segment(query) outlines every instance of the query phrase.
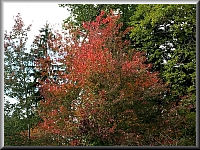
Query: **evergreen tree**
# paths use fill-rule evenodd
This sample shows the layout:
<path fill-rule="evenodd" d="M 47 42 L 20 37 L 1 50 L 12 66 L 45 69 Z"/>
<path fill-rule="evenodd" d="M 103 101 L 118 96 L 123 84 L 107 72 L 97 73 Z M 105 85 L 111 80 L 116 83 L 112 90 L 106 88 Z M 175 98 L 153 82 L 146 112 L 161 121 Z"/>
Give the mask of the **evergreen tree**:
<path fill-rule="evenodd" d="M 36 68 L 38 62 L 39 64 L 40 59 L 46 58 L 48 54 L 48 39 L 51 32 L 48 24 L 47 24 L 43 27 L 45 28 L 41 28 L 40 33 L 35 39 L 32 46 L 31 51 L 31 60 L 33 63 L 33 70 L 32 74 L 34 81 L 30 86 L 30 88 L 35 89 L 35 92 L 33 94 L 33 98 L 36 105 L 37 106 L 39 101 L 43 99 L 43 98 L 40 93 L 39 89 L 40 85 L 39 81 L 41 80 L 41 81 L 45 80 L 45 78 L 41 76 L 43 70 L 40 69 L 42 68 Z"/>

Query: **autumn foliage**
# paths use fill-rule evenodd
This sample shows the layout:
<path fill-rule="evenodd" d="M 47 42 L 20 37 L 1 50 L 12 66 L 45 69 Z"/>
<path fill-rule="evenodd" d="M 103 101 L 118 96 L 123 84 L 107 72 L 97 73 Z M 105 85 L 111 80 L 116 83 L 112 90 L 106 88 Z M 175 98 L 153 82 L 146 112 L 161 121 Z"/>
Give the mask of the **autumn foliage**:
<path fill-rule="evenodd" d="M 47 57 L 38 60 L 38 68 L 44 71 L 42 75 L 47 77 L 44 81 L 40 81 L 41 91 L 45 101 L 41 101 L 38 110 L 39 114 L 43 121 L 40 122 L 36 128 L 35 138 L 39 137 L 38 133 L 40 133 L 40 137 L 47 137 L 52 140 L 46 145 L 52 145 L 56 143 L 60 145 L 146 145 L 150 144 L 145 139 L 146 134 L 150 135 L 157 132 L 164 107 L 164 94 L 167 90 L 166 86 L 159 78 L 159 72 L 151 72 L 152 64 L 147 64 L 145 54 L 132 49 L 130 43 L 122 38 L 129 32 L 129 28 L 124 32 L 119 31 L 122 25 L 118 20 L 120 16 L 111 13 L 107 15 L 102 11 L 95 21 L 83 23 L 84 32 L 74 28 L 68 25 L 69 33 L 65 34 L 55 33 L 54 38 L 49 37 L 48 43 L 51 49 L 58 58 L 56 59 L 47 54 Z M 57 64 L 58 70 L 53 69 L 54 64 Z"/>

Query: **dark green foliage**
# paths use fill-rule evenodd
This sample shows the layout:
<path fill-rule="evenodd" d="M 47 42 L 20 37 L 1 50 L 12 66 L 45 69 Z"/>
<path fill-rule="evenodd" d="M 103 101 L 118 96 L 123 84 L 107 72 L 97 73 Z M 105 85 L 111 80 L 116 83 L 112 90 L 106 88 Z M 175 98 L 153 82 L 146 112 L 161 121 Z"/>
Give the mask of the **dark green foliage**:
<path fill-rule="evenodd" d="M 134 27 L 130 35 L 136 49 L 141 50 L 145 50 L 147 53 L 148 62 L 154 63 L 153 70 L 159 71 L 163 80 L 167 82 L 171 91 L 165 96 L 170 101 L 174 101 L 177 107 L 175 107 L 176 111 L 179 111 L 178 116 L 173 116 L 170 112 L 166 113 L 171 116 L 171 122 L 174 126 L 174 131 L 179 132 L 180 130 L 181 138 L 177 144 L 180 145 L 195 145 L 195 104 L 196 100 L 195 95 L 195 83 L 196 73 L 195 71 L 196 65 L 196 6 L 195 5 L 139 5 L 137 9 L 131 18 L 130 24 Z M 188 105 L 193 106 L 193 112 L 188 111 L 187 109 Z M 187 96 L 187 99 L 182 99 L 182 96 Z M 181 102 L 185 105 L 180 106 L 179 102 Z"/>
<path fill-rule="evenodd" d="M 34 41 L 31 50 L 30 55 L 31 60 L 33 63 L 32 75 L 34 79 L 33 83 L 30 86 L 30 88 L 34 89 L 35 91 L 33 94 L 33 99 L 36 104 L 43 99 L 39 90 L 40 85 L 39 81 L 44 81 L 45 79 L 45 78 L 41 76 L 42 72 L 42 70 L 38 68 L 36 68 L 36 63 L 37 63 L 41 60 L 39 59 L 45 58 L 47 57 L 48 49 L 48 39 L 51 32 L 51 31 L 48 24 L 47 24 L 43 27 L 45 28 L 41 28 L 40 33 L 40 35 L 36 37 Z"/>
<path fill-rule="evenodd" d="M 147 52 L 148 61 L 154 64 L 153 68 L 157 71 L 161 72 L 163 78 L 170 86 L 173 96 L 173 98 L 177 98 L 186 94 L 189 92 L 195 93 L 195 72 L 196 62 L 195 58 L 196 44 L 195 45 L 196 39 L 195 35 L 196 33 L 196 5 L 163 5 L 138 5 L 137 9 L 131 19 L 132 20 L 130 24 L 134 27 L 130 35 L 136 49 L 143 50 Z"/>
<path fill-rule="evenodd" d="M 67 10 L 71 12 L 71 15 L 63 22 L 66 23 L 71 23 L 75 26 L 83 28 L 82 27 L 82 23 L 85 22 L 90 21 L 94 21 L 98 15 L 100 15 L 101 10 L 105 10 L 104 11 L 109 13 L 110 11 L 111 10 L 121 15 L 120 20 L 120 22 L 123 22 L 123 25 L 122 30 L 125 30 L 128 26 L 130 20 L 129 18 L 131 17 L 137 6 L 138 5 L 130 4 L 95 4 L 97 5 L 91 4 L 61 4 L 58 6 L 63 7 L 67 7 Z"/>
<path fill-rule="evenodd" d="M 10 102 L 6 101 L 4 107 L 4 145 L 7 146 L 13 146 L 30 145 L 30 144 L 31 141 L 28 139 L 28 132 L 23 132 L 29 130 L 30 126 L 33 127 L 36 125 L 39 120 L 38 114 L 37 116 L 36 113 L 29 115 L 29 117 L 26 117 L 26 112 L 23 112 L 22 107 L 21 109 L 20 103 L 14 104 L 10 104 Z"/>

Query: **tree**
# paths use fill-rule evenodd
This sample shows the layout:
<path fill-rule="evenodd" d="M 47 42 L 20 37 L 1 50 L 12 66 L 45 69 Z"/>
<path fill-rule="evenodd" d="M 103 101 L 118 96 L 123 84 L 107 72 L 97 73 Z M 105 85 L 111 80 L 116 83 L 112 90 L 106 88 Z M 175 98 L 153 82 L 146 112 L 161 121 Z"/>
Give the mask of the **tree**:
<path fill-rule="evenodd" d="M 5 113 L 5 123 L 6 125 L 16 121 L 17 124 L 12 128 L 16 131 L 14 133 L 20 134 L 22 130 L 28 130 L 28 139 L 30 139 L 30 129 L 32 125 L 36 122 L 37 118 L 35 111 L 35 103 L 32 98 L 35 91 L 30 86 L 33 82 L 31 73 L 33 69 L 33 65 L 31 60 L 31 56 L 29 52 L 26 47 L 26 43 L 28 39 L 28 32 L 31 26 L 25 27 L 25 26 L 19 13 L 15 19 L 15 24 L 12 29 L 10 33 L 5 32 L 4 37 L 4 52 L 5 56 L 4 63 L 5 61 L 4 69 L 5 67 L 4 74 L 5 88 L 4 94 L 19 101 L 14 106 L 13 114 L 9 115 Z M 5 135 L 10 134 L 14 134 L 9 132 L 14 130 L 8 130 L 5 127 Z M 5 136 L 5 140 L 7 143 L 7 136 Z"/>
<path fill-rule="evenodd" d="M 31 89 L 32 87 L 35 91 L 33 95 L 33 98 L 37 106 L 37 103 L 43 99 L 43 98 L 39 90 L 40 84 L 39 85 L 39 80 L 45 80 L 45 77 L 42 76 L 42 74 L 44 70 L 39 69 L 37 66 L 40 65 L 39 60 L 43 59 L 47 57 L 50 50 L 49 49 L 48 42 L 47 42 L 51 33 L 51 29 L 49 28 L 49 24 L 47 24 L 43 27 L 45 28 L 41 28 L 40 33 L 34 40 L 31 50 L 30 56 L 31 54 L 31 60 L 33 63 L 33 71 L 32 75 L 34 79 L 34 81 L 30 86 Z"/>
<path fill-rule="evenodd" d="M 167 94 L 167 100 L 175 102 L 175 106 L 173 108 L 176 112 L 177 116 L 175 118 L 169 111 L 168 115 L 173 116 L 170 120 L 174 117 L 177 122 L 173 122 L 172 124 L 181 125 L 176 128 L 182 128 L 182 139 L 189 141 L 184 144 L 191 145 L 195 145 L 195 104 L 196 100 L 195 91 L 195 81 L 196 75 L 195 71 L 196 65 L 196 35 L 196 5 L 187 4 L 189 5 L 139 5 L 131 18 L 131 22 L 130 23 L 133 27 L 130 35 L 132 40 L 134 44 L 133 46 L 138 49 L 145 50 L 147 53 L 147 61 L 154 64 L 153 69 L 155 71 L 160 71 L 161 78 L 168 83 L 171 92 Z M 189 132 L 194 135 L 184 135 Z M 187 126 L 187 128 L 181 126 L 183 125 Z M 189 108 L 192 110 L 188 111 L 188 109 Z M 186 120 L 184 123 L 181 121 Z M 179 112 L 185 112 L 184 114 Z M 193 120 L 193 122 L 189 121 Z M 175 130 L 171 131 L 174 132 Z"/>
<path fill-rule="evenodd" d="M 195 58 L 195 48 L 196 50 L 195 43 L 196 39 L 195 35 L 196 31 L 196 5 L 186 5 L 139 5 L 133 16 L 131 18 L 131 24 L 134 28 L 132 30 L 130 35 L 135 44 L 134 45 L 135 48 L 144 50 L 147 52 L 147 56 L 148 62 L 153 63 L 155 71 L 160 71 L 163 79 L 170 84 L 171 91 L 173 91 L 173 98 L 171 99 L 176 99 L 189 93 L 195 93 L 195 69 L 196 63 Z"/>
<path fill-rule="evenodd" d="M 44 100 L 40 102 L 39 113 L 43 121 L 39 124 L 37 130 L 41 135 L 43 130 L 44 137 L 48 137 L 52 144 L 65 145 L 148 145 L 152 141 L 143 141 L 142 138 L 146 138 L 150 135 L 154 134 L 160 121 L 165 104 L 163 95 L 167 89 L 158 76 L 158 72 L 150 72 L 151 65 L 147 64 L 143 53 L 135 51 L 131 51 L 127 54 L 130 42 L 122 40 L 122 36 L 128 32 L 119 32 L 122 24 L 118 23 L 119 16 L 113 14 L 106 16 L 103 10 L 94 22 L 83 22 L 83 28 L 89 33 L 86 34 L 80 30 L 73 31 L 71 36 L 63 41 L 60 33 L 53 39 L 48 40 L 53 41 L 51 47 L 53 47 L 61 57 L 53 62 L 50 56 L 41 62 L 41 67 L 50 68 L 52 62 L 62 63 L 66 70 L 57 72 L 59 82 L 54 80 L 50 77 L 45 80 L 40 82 L 42 86 L 41 89 Z M 77 38 L 77 34 L 85 38 L 81 40 Z M 55 75 L 50 69 L 49 71 L 53 77 Z"/>
<path fill-rule="evenodd" d="M 72 23 L 74 26 L 82 28 L 82 23 L 85 22 L 93 21 L 97 18 L 96 17 L 100 15 L 101 11 L 102 10 L 104 10 L 106 12 L 110 12 L 110 10 L 111 10 L 115 11 L 121 15 L 120 20 L 120 22 L 123 22 L 123 26 L 121 29 L 121 30 L 125 30 L 129 25 L 129 18 L 131 17 L 137 6 L 138 5 L 132 4 L 59 4 L 60 7 L 67 7 L 67 10 L 71 12 L 71 15 L 63 22 L 66 23 Z"/>

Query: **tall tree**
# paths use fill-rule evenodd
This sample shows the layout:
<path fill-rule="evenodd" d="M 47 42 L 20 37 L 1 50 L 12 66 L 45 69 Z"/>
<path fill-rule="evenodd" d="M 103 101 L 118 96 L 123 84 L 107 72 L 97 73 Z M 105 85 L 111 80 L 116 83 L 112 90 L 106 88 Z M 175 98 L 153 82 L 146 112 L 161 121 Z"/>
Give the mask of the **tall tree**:
<path fill-rule="evenodd" d="M 103 10 L 94 22 L 84 22 L 83 27 L 88 33 L 82 32 L 78 30 L 72 33 L 71 37 L 64 41 L 59 41 L 59 46 L 57 42 L 62 39 L 57 35 L 51 45 L 64 57 L 56 60 L 66 66 L 66 70 L 58 73 L 59 77 L 62 82 L 56 82 L 50 78 L 41 82 L 44 99 L 40 104 L 39 114 L 43 120 L 38 126 L 39 132 L 50 140 L 45 144 L 71 145 L 135 145 L 150 144 L 152 141 L 144 140 L 143 142 L 142 138 L 146 138 L 157 130 L 158 125 L 162 119 L 162 111 L 164 108 L 164 98 L 162 94 L 167 90 L 162 82 L 159 78 L 157 72 L 150 72 L 151 65 L 145 63 L 145 58 L 143 53 L 134 51 L 130 54 L 126 53 L 130 43 L 122 40 L 123 33 L 120 32 L 121 24 L 117 23 L 119 16 L 113 14 L 106 17 Z M 46 58 L 42 66 L 47 68 L 51 65 L 50 58 Z M 87 36 L 85 40 L 80 40 L 76 35 Z"/>
<path fill-rule="evenodd" d="M 197 6 L 189 4 L 179 5 L 169 5 L 164 4 L 160 5 L 138 5 L 137 9 L 131 18 L 131 24 L 133 28 L 130 36 L 133 41 L 135 48 L 145 50 L 147 53 L 148 62 L 154 63 L 154 70 L 160 71 L 163 78 L 166 81 L 171 85 L 170 87 L 173 92 L 173 99 L 180 98 L 178 97 L 190 93 L 188 92 L 195 93 L 195 76 L 196 58 L 195 54 L 196 46 L 196 7 Z"/>
<path fill-rule="evenodd" d="M 48 40 L 51 34 L 51 29 L 49 28 L 49 24 L 46 24 L 44 27 L 39 30 L 40 32 L 40 34 L 34 38 L 33 44 L 31 48 L 30 55 L 31 60 L 33 63 L 33 67 L 32 74 L 34 82 L 33 81 L 31 85 L 30 83 L 30 88 L 34 89 L 33 98 L 36 104 L 37 105 L 39 101 L 43 99 L 43 98 L 39 89 L 40 86 L 39 81 L 40 80 L 44 80 L 45 78 L 46 77 L 42 77 L 42 72 L 44 71 L 37 67 L 39 64 L 39 60 L 42 59 L 47 58 L 49 51 L 49 49 Z"/>
<path fill-rule="evenodd" d="M 7 124 L 10 120 L 11 119 L 18 119 L 17 121 L 21 123 L 14 126 L 16 130 L 20 127 L 20 128 L 22 132 L 22 125 L 24 128 L 24 130 L 28 130 L 28 139 L 30 139 L 30 129 L 32 125 L 33 124 L 34 124 L 37 119 L 37 116 L 35 119 L 35 102 L 34 102 L 32 97 L 35 91 L 34 92 L 35 89 L 30 88 L 30 85 L 35 81 L 33 81 L 31 72 L 33 71 L 33 63 L 31 60 L 31 56 L 29 50 L 27 49 L 28 31 L 30 31 L 31 26 L 25 27 L 24 23 L 20 15 L 21 14 L 18 14 L 15 19 L 15 24 L 12 29 L 13 30 L 9 33 L 5 32 L 4 37 L 4 55 L 5 53 L 4 66 L 5 70 L 4 71 L 5 91 L 5 95 L 15 99 L 18 101 L 15 105 L 16 110 L 14 110 L 14 113 L 8 121 L 7 119 L 8 117 L 5 118 L 5 124 Z M 7 133 L 10 130 L 6 130 Z"/>
<path fill-rule="evenodd" d="M 177 125 L 176 127 L 181 129 L 182 139 L 179 141 L 184 141 L 186 145 L 195 145 L 195 119 L 196 97 L 195 79 L 196 77 L 196 20 L 196 5 L 190 4 L 175 5 L 173 4 L 168 5 L 164 4 L 160 5 L 139 5 L 131 18 L 131 22 L 130 23 L 133 27 L 130 36 L 133 41 L 133 45 L 135 49 L 145 50 L 147 53 L 147 61 L 154 64 L 153 69 L 155 71 L 160 71 L 160 74 L 164 81 L 168 83 L 171 92 L 167 94 L 168 100 L 176 102 L 174 108 L 176 111 L 170 111 L 177 115 L 177 118 L 173 115 L 169 113 L 172 118 L 170 120 Z M 181 117 L 182 119 L 176 119 Z M 185 134 L 190 133 L 192 134 Z"/>

